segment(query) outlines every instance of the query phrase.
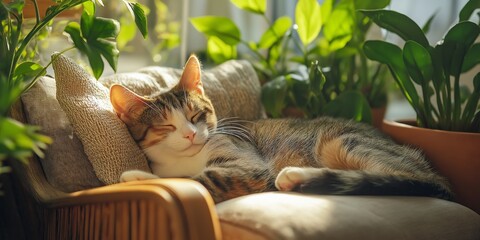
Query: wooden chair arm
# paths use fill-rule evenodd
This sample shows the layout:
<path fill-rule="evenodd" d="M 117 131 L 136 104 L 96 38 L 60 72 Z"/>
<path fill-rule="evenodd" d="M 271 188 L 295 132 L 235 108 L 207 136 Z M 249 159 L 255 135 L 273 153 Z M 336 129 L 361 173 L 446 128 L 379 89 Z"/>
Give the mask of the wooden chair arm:
<path fill-rule="evenodd" d="M 46 235 L 47 239 L 69 239 L 77 237 L 91 239 L 221 239 L 221 235 L 219 223 L 215 210 L 213 201 L 207 191 L 197 182 L 184 179 L 160 179 L 118 184 L 68 194 L 60 198 L 50 200 L 46 205 L 47 209 L 46 217 L 48 221 Z"/>

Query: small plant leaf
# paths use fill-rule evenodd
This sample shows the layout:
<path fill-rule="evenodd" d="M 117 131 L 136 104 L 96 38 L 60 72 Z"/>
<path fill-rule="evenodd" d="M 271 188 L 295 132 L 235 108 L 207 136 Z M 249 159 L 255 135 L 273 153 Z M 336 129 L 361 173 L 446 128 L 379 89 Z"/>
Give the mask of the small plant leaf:
<path fill-rule="evenodd" d="M 136 25 L 139 30 L 145 39 L 148 35 L 148 31 L 146 13 L 146 7 L 136 2 L 124 1 L 128 9 L 134 18 L 135 22 Z"/>
<path fill-rule="evenodd" d="M 207 51 L 210 58 L 217 64 L 219 64 L 231 59 L 235 59 L 237 56 L 237 50 L 236 46 L 229 45 L 223 42 L 223 41 L 216 37 L 213 36 L 208 38 L 207 45 Z"/>
<path fill-rule="evenodd" d="M 231 45 L 237 45 L 241 39 L 240 35 L 240 31 L 233 21 L 226 17 L 208 16 L 204 16 L 200 17 L 190 18 L 190 21 L 196 30 L 204 34 L 209 37 L 214 36 L 218 37 L 220 39 L 225 43 Z"/>
<path fill-rule="evenodd" d="M 475 66 L 480 63 L 480 43 L 475 43 L 467 52 L 465 56 L 464 61 L 462 67 L 462 72 L 465 72 L 470 70 Z"/>
<path fill-rule="evenodd" d="M 265 107 L 266 111 L 273 117 L 280 117 L 283 109 L 285 106 L 285 101 L 287 94 L 288 87 L 287 82 L 285 76 L 280 76 L 266 83 L 262 87 L 262 93 L 261 98 L 262 102 Z"/>
<path fill-rule="evenodd" d="M 429 52 L 421 45 L 413 41 L 406 41 L 403 51 L 403 58 L 405 65 L 407 68 L 408 72 L 411 77 L 417 84 L 422 85 L 426 85 L 432 79 L 433 71 L 433 67 L 431 57 Z"/>
<path fill-rule="evenodd" d="M 431 25 L 435 17 L 436 13 L 434 13 L 434 15 L 433 13 L 425 23 L 422 28 L 422 31 L 426 34 L 430 31 Z"/>
<path fill-rule="evenodd" d="M 359 122 L 372 123 L 372 115 L 370 107 L 367 100 L 361 92 L 352 90 L 347 90 L 339 95 L 332 101 L 327 104 L 324 109 L 324 114 L 328 116 L 337 117 L 348 119 L 352 119 Z"/>
<path fill-rule="evenodd" d="M 462 69 L 463 62 L 468 49 L 470 48 L 480 33 L 480 27 L 476 24 L 472 22 L 467 21 L 461 22 L 452 27 L 447 33 L 442 44 L 446 46 L 448 51 L 444 51 L 443 55 L 445 66 L 449 68 L 451 75 L 456 76 L 460 74 Z"/>
<path fill-rule="evenodd" d="M 464 6 L 460 12 L 459 15 L 459 21 L 465 21 L 469 20 L 472 14 L 476 9 L 480 8 L 480 0 L 469 0 Z"/>
<path fill-rule="evenodd" d="M 335 51 L 344 47 L 352 39 L 355 26 L 355 12 L 353 4 L 349 1 L 342 1 L 334 8 L 331 14 L 329 19 L 325 22 L 324 27 L 323 33 L 325 37 L 329 43 L 329 51 Z"/>
<path fill-rule="evenodd" d="M 404 14 L 389 10 L 360 10 L 367 16 L 379 26 L 383 28 L 396 34 L 406 41 L 411 40 L 416 42 L 420 44 L 425 48 L 429 46 L 429 43 L 423 31 L 414 21 Z"/>
<path fill-rule="evenodd" d="M 28 80 L 38 75 L 38 74 L 45 75 L 46 73 L 42 65 L 32 62 L 24 62 L 20 64 L 15 68 L 14 77 L 14 79 L 18 79 L 16 78 L 21 77 L 24 79 Z"/>
<path fill-rule="evenodd" d="M 320 11 L 321 11 L 321 18 L 322 22 L 326 22 L 330 17 L 330 15 L 334 7 L 335 1 L 336 0 L 324 0 L 322 3 Z"/>
<path fill-rule="evenodd" d="M 287 16 L 283 16 L 283 17 L 278 18 L 272 25 L 262 36 L 259 42 L 259 48 L 261 48 L 265 49 L 269 48 L 282 39 L 287 32 L 291 27 L 292 26 L 292 22 L 291 18 Z"/>
<path fill-rule="evenodd" d="M 395 45 L 387 42 L 375 40 L 366 41 L 363 47 L 364 52 L 366 56 L 372 60 L 382 63 L 386 64 L 389 68 L 392 74 L 392 75 L 408 101 L 414 108 L 414 109 L 418 109 L 419 103 L 419 97 L 413 84 L 410 79 L 408 72 L 405 65 L 403 61 L 403 56 L 402 49 Z"/>
<path fill-rule="evenodd" d="M 251 12 L 257 14 L 264 14 L 266 9 L 267 1 L 265 0 L 231 0 L 232 3 L 237 7 L 243 10 Z"/>
<path fill-rule="evenodd" d="M 390 0 L 362 0 L 360 1 L 354 1 L 356 10 L 357 9 L 381 9 L 386 7 L 390 4 Z"/>
<path fill-rule="evenodd" d="M 309 99 L 310 86 L 308 76 L 302 76 L 301 74 L 297 74 L 293 73 L 295 74 L 290 74 L 286 75 L 287 85 L 288 83 L 289 89 L 289 93 L 294 96 L 293 97 L 294 102 L 295 106 L 299 107 L 300 108 L 304 108 L 307 106 Z"/>
<path fill-rule="evenodd" d="M 323 23 L 322 22 L 320 6 L 317 0 L 298 0 L 295 11 L 295 20 L 298 27 L 298 31 L 299 37 L 304 46 L 306 46 L 312 42 L 316 38 L 320 32 Z"/>
<path fill-rule="evenodd" d="M 317 95 L 321 95 L 323 87 L 326 82 L 326 78 L 321 68 L 319 61 L 314 61 L 311 66 L 309 76 L 311 88 L 313 92 Z"/>
<path fill-rule="evenodd" d="M 116 72 L 119 52 L 116 42 L 114 40 L 118 35 L 120 27 L 118 21 L 113 19 L 109 19 L 91 16 L 83 12 L 81 20 L 81 27 L 77 22 L 72 22 L 67 25 L 64 30 L 71 38 L 75 46 L 79 51 L 87 56 L 94 75 L 97 79 L 103 74 L 104 66 L 102 56 L 105 58 L 114 71 Z"/>

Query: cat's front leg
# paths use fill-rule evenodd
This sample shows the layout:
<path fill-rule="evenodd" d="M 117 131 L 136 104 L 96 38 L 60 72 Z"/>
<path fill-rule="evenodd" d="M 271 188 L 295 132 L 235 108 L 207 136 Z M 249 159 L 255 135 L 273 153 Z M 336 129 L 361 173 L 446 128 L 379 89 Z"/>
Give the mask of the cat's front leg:
<path fill-rule="evenodd" d="M 158 176 L 151 173 L 146 172 L 139 170 L 129 170 L 124 172 L 123 172 L 120 177 L 120 182 L 126 182 L 144 180 L 152 179 L 156 179 L 160 178 Z"/>
<path fill-rule="evenodd" d="M 280 191 L 291 191 L 297 187 L 314 178 L 323 171 L 322 169 L 310 168 L 290 167 L 286 167 L 280 171 L 280 172 L 277 176 L 275 182 L 275 187 Z"/>

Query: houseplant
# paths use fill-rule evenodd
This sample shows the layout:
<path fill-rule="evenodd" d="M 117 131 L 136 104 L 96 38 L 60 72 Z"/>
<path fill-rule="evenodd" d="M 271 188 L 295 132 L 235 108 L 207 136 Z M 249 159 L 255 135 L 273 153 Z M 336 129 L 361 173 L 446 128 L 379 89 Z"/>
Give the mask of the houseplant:
<path fill-rule="evenodd" d="M 409 125 L 385 121 L 383 127 L 384 131 L 398 141 L 420 147 L 430 159 L 435 167 L 451 181 L 453 188 L 457 195 L 457 200 L 480 213 L 480 180 L 478 173 L 480 166 L 478 146 L 480 146 L 480 73 L 476 70 L 476 76 L 464 80 L 473 83 L 473 89 L 462 87 L 460 79 L 463 74 L 480 63 L 480 43 L 474 43 L 480 32 L 479 25 L 469 20 L 474 10 L 480 7 L 480 0 L 469 0 L 461 11 L 459 17 L 459 22 L 449 29 L 442 40 L 435 45 L 431 46 L 424 34 L 415 22 L 408 17 L 397 12 L 385 10 L 379 10 L 361 11 L 381 27 L 398 35 L 406 41 L 402 49 L 394 44 L 383 41 L 367 41 L 364 45 L 364 51 L 370 59 L 386 64 L 405 97 L 417 114 L 417 119 L 413 122 L 416 127 Z"/>
<path fill-rule="evenodd" d="M 361 47 L 372 22 L 361 13 L 354 11 L 358 9 L 373 9 L 386 7 L 390 2 L 389 0 L 375 1 L 326 0 L 320 5 L 316 0 L 299 0 L 296 5 L 294 20 L 285 15 L 272 22 L 266 14 L 266 0 L 244 1 L 230 1 L 240 9 L 262 16 L 269 26 L 258 41 L 250 41 L 242 38 L 242 34 L 234 22 L 228 18 L 215 16 L 204 16 L 191 19 L 193 26 L 208 38 L 207 53 L 216 63 L 238 57 L 250 60 L 256 69 L 263 85 L 263 102 L 270 116 L 276 117 L 285 116 L 286 110 L 294 109 L 298 115 L 309 117 L 324 115 L 338 116 L 371 122 L 370 106 L 381 106 L 386 103 L 384 83 L 379 76 L 380 65 L 368 61 Z M 312 82 L 311 75 L 322 75 L 324 82 L 320 85 Z M 238 44 L 249 50 L 241 55 L 237 51 Z M 328 109 L 338 109 L 340 103 L 345 111 L 331 111 Z M 327 106 L 331 101 L 335 107 Z M 323 89 L 314 89 L 319 86 Z M 319 71 L 323 73 L 313 74 Z M 218 27 L 221 22 L 222 28 Z"/>
<path fill-rule="evenodd" d="M 72 40 L 75 48 L 87 56 L 94 75 L 98 78 L 102 74 L 104 67 L 102 56 L 115 71 L 119 52 L 115 41 L 120 27 L 116 20 L 103 18 L 95 16 L 96 3 L 103 5 L 102 1 L 78 0 L 50 1 L 49 8 L 44 8 L 46 1 L 42 0 L 40 5 L 37 0 L 30 1 L 28 8 L 24 0 L 0 1 L 0 60 L 0 111 L 0 173 L 8 171 L 8 167 L 2 167 L 3 162 L 7 159 L 16 159 L 24 162 L 34 153 L 40 156 L 52 139 L 39 133 L 37 127 L 23 124 L 10 118 L 8 114 L 11 106 L 18 100 L 22 93 L 26 92 L 39 78 L 44 75 L 51 62 L 44 66 L 40 65 L 36 58 L 36 53 L 28 49 L 39 37 L 39 33 L 45 30 L 52 20 L 61 14 L 80 6 L 83 7 L 80 23 L 72 22 L 68 24 L 65 30 Z M 127 1 L 123 1 L 131 11 L 139 30 L 146 36 L 147 32 L 144 9 L 140 4 Z M 30 14 L 34 11 L 34 23 L 31 27 L 25 20 L 24 13 Z"/>

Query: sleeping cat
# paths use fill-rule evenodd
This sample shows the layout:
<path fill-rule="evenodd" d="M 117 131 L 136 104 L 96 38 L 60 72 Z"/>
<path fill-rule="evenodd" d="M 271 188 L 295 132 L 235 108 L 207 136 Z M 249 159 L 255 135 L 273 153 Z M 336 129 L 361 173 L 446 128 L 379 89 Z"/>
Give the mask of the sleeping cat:
<path fill-rule="evenodd" d="M 153 174 L 135 170 L 125 171 L 120 178 L 122 182 L 146 179 L 174 177 L 189 177 L 199 182 L 207 188 L 216 202 L 222 201 L 248 194 L 275 190 L 322 194 L 351 195 L 402 195 L 429 196 L 447 199 L 453 198 L 450 186 L 446 179 L 436 173 L 419 151 L 403 146 L 397 145 L 372 127 L 356 122 L 325 117 L 311 120 L 295 119 L 268 119 L 253 121 L 245 121 L 233 118 L 217 120 L 211 101 L 205 94 L 201 79 L 200 62 L 194 55 L 188 60 L 178 85 L 167 92 L 150 98 L 141 97 L 120 85 L 111 86 L 111 101 L 118 116 L 127 126 L 131 134 L 149 158 Z"/>

